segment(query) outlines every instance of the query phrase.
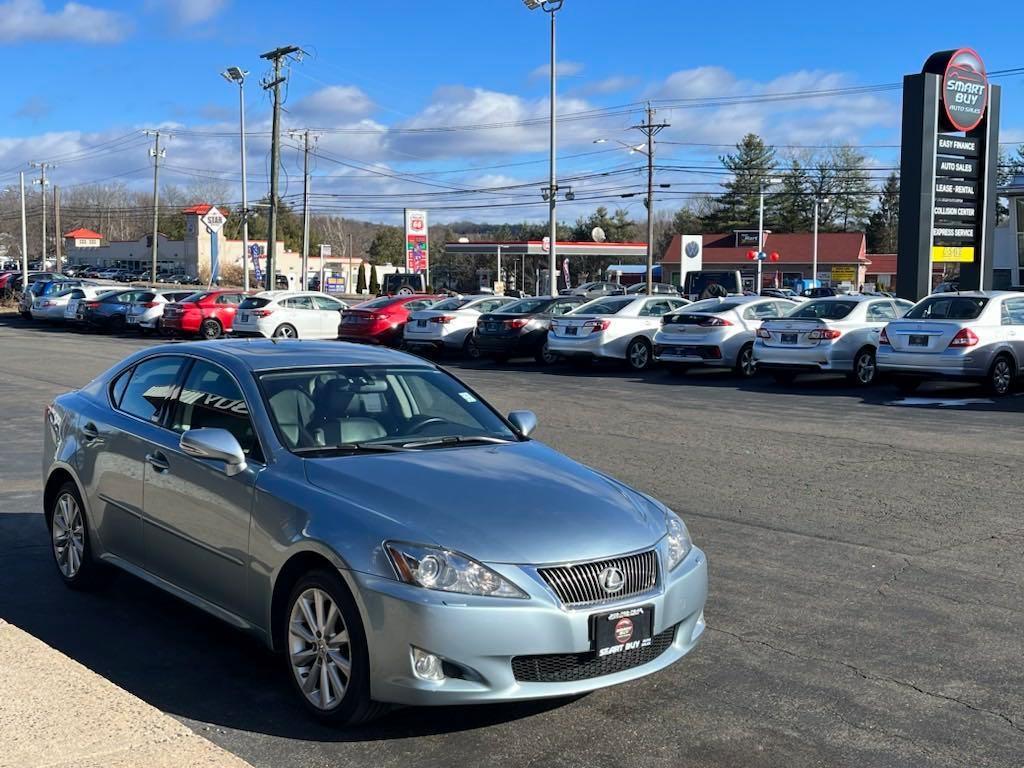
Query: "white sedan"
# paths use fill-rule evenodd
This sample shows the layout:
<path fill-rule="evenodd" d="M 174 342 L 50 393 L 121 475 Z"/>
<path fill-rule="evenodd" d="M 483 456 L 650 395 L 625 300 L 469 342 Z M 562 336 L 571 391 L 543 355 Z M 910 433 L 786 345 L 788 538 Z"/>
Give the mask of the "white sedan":
<path fill-rule="evenodd" d="M 653 360 L 653 336 L 661 326 L 661 317 L 688 304 L 687 300 L 669 296 L 610 296 L 591 301 L 560 317 L 552 320 L 548 338 L 549 350 L 561 357 L 576 361 L 585 362 L 600 358 L 625 360 L 633 370 L 645 370 Z"/>
<path fill-rule="evenodd" d="M 788 315 L 798 305 L 788 299 L 758 296 L 737 296 L 725 298 L 716 298 L 700 301 L 663 317 L 661 329 L 654 336 L 654 359 L 669 366 L 671 371 L 682 372 L 693 365 L 732 368 L 737 375 L 748 378 L 755 374 L 753 351 L 756 332 L 763 321 Z"/>
<path fill-rule="evenodd" d="M 324 293 L 303 291 L 264 291 L 245 298 L 239 306 L 232 325 L 231 335 L 235 337 L 248 336 L 283 338 L 310 338 L 337 339 L 341 311 L 348 307 L 345 303 Z"/>
<path fill-rule="evenodd" d="M 502 306 L 518 300 L 512 297 L 488 295 L 452 297 L 433 305 L 428 309 L 411 313 L 404 328 L 403 341 L 405 346 L 413 350 L 431 350 L 435 352 L 462 350 L 468 357 L 475 358 L 479 356 L 473 340 L 473 331 L 481 314 L 493 312 Z"/>

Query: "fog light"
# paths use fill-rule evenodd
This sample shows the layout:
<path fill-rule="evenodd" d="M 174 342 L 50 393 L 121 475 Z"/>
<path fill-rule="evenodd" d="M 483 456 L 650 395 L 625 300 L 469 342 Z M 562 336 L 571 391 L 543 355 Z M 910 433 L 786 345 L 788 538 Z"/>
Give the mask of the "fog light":
<path fill-rule="evenodd" d="M 433 682 L 439 682 L 445 679 L 441 659 L 437 656 L 412 646 L 413 658 L 413 670 L 415 675 L 421 679 Z"/>

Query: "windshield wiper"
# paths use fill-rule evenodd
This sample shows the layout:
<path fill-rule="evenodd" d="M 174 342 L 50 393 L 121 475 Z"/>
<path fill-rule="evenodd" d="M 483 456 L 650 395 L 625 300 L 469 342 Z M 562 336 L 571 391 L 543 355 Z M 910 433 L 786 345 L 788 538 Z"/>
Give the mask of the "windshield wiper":
<path fill-rule="evenodd" d="M 328 446 L 309 446 L 292 449 L 294 453 L 301 455 L 323 453 L 361 453 L 384 452 L 399 452 L 412 450 L 404 446 L 384 443 L 342 443 Z"/>
<path fill-rule="evenodd" d="M 472 436 L 456 435 L 425 439 L 417 441 L 403 443 L 401 447 L 408 450 L 427 447 L 451 445 L 479 443 L 494 444 L 506 444 L 512 442 L 511 440 L 481 435 Z"/>

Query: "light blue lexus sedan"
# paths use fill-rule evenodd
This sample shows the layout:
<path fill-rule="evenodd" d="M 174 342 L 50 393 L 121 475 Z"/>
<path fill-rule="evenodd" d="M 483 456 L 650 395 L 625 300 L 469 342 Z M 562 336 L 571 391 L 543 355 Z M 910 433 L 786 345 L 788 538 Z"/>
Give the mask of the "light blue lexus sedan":
<path fill-rule="evenodd" d="M 336 342 L 232 340 L 155 346 L 132 355 L 78 391 L 60 396 L 47 408 L 44 429 L 45 516 L 59 575 L 73 589 L 97 588 L 116 567 L 144 579 L 262 640 L 283 655 L 292 686 L 312 713 L 337 724 L 363 722 L 391 704 L 426 705 L 481 703 L 574 695 L 653 674 L 694 649 L 703 633 L 708 564 L 677 515 L 657 501 L 528 438 L 537 421 L 527 410 L 501 416 L 473 390 L 437 366 L 399 352 Z"/>

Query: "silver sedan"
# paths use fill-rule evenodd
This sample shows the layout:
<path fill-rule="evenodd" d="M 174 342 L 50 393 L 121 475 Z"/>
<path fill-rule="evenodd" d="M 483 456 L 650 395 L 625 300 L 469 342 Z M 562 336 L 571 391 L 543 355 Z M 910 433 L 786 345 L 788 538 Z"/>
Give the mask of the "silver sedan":
<path fill-rule="evenodd" d="M 882 332 L 878 355 L 880 371 L 893 376 L 901 389 L 906 392 L 914 391 L 920 383 L 930 379 L 943 379 L 983 382 L 994 396 L 1009 394 L 1024 365 L 1024 294 L 1017 292 L 970 292 L 934 294 L 920 301 L 900 320 L 889 323 Z"/>
<path fill-rule="evenodd" d="M 530 438 L 537 419 L 525 410 L 502 417 L 475 392 L 446 372 L 420 359 L 390 350 L 333 342 L 228 340 L 152 347 L 132 355 L 78 391 L 60 396 L 46 409 L 44 428 L 44 510 L 59 576 L 73 589 L 97 587 L 116 566 L 265 641 L 282 655 L 291 687 L 314 715 L 337 724 L 368 720 L 390 702 L 417 705 L 464 704 L 569 696 L 651 675 L 694 649 L 703 634 L 708 564 L 679 517 L 665 505 Z"/>
<path fill-rule="evenodd" d="M 869 295 L 854 294 L 814 299 L 800 305 L 784 319 L 765 321 L 759 330 L 753 349 L 755 362 L 759 370 L 769 370 L 780 382 L 789 383 L 801 372 L 841 372 L 847 374 L 855 385 L 868 386 L 875 381 L 878 369 L 876 359 L 880 332 L 886 323 L 902 316 L 913 305 L 909 301 Z"/>

